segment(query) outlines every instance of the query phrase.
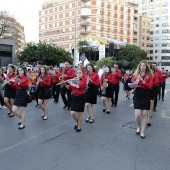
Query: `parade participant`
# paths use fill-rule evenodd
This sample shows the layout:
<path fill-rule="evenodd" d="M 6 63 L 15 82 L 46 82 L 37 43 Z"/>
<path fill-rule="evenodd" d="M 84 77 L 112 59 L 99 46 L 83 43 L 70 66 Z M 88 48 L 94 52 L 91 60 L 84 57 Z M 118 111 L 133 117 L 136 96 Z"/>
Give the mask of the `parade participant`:
<path fill-rule="evenodd" d="M 37 61 L 37 67 L 39 69 L 35 71 L 36 80 L 35 81 L 37 82 L 39 75 L 40 70 L 42 66 L 43 66 L 41 61 Z M 36 90 L 34 94 L 36 101 L 37 105 L 36 103 L 36 107 L 39 107 L 38 102 L 39 88 L 40 87 L 36 87 Z"/>
<path fill-rule="evenodd" d="M 28 91 L 30 95 L 31 89 L 34 85 L 36 77 L 34 73 L 32 72 L 31 68 L 28 68 L 27 72 L 28 84 Z"/>
<path fill-rule="evenodd" d="M 157 67 L 157 63 L 156 62 L 152 64 L 154 67 L 156 71 L 158 76 L 159 84 L 157 88 L 157 96 L 160 92 L 160 82 L 162 73 L 161 72 Z M 157 101 L 158 99 L 156 98 L 158 97 L 154 98 L 154 109 L 153 109 L 156 113 Z M 160 99 L 159 98 L 159 100 L 160 100 Z"/>
<path fill-rule="evenodd" d="M 152 89 L 153 85 L 153 79 L 152 70 L 151 70 L 147 61 L 143 60 L 138 65 L 133 77 L 132 82 L 138 84 L 138 86 L 135 91 L 134 98 L 135 120 L 136 118 L 137 129 L 136 134 L 138 135 L 140 134 L 142 139 L 146 138 L 145 137 L 145 130 L 148 118 L 147 118 L 149 110 L 150 110 L 150 97 L 151 99 L 150 90 Z"/>
<path fill-rule="evenodd" d="M 13 110 L 13 112 L 19 119 L 18 126 L 19 124 L 19 129 L 24 129 L 25 127 L 26 113 L 27 101 L 27 97 L 28 93 L 27 95 L 28 85 L 28 78 L 27 78 L 25 69 L 22 67 L 18 67 L 17 72 L 18 77 L 16 81 L 15 79 L 13 83 L 12 81 L 11 84 L 15 89 L 16 87 L 16 94 L 14 102 L 12 112 Z M 21 112 L 18 111 L 18 107 L 21 107 Z"/>
<path fill-rule="evenodd" d="M 14 102 L 16 91 L 10 84 L 10 80 L 11 80 L 17 77 L 17 75 L 15 73 L 15 69 L 14 65 L 9 65 L 8 70 L 9 73 L 8 73 L 4 82 L 4 83 L 8 83 L 5 86 L 4 98 L 4 102 L 6 106 L 9 110 L 9 114 L 8 112 L 9 117 L 13 117 L 15 115 L 12 112 L 12 107 Z"/>
<path fill-rule="evenodd" d="M 131 78 L 132 80 L 132 76 L 130 72 L 128 71 L 127 70 L 125 74 L 124 75 L 124 79 L 123 77 L 124 81 L 124 89 L 126 92 L 126 98 L 130 99 L 130 91 L 132 90 L 128 85 L 128 83 L 132 83 Z"/>
<path fill-rule="evenodd" d="M 52 74 L 52 93 L 54 100 L 55 103 L 58 103 L 60 90 L 60 85 L 55 85 L 58 83 L 60 83 L 60 78 L 62 75 L 60 72 L 58 67 L 56 65 L 54 68 L 54 74 Z"/>
<path fill-rule="evenodd" d="M 150 65 L 150 67 L 153 73 L 153 86 L 151 92 L 151 96 L 150 107 L 150 111 L 148 113 L 148 119 L 147 126 L 151 126 L 150 119 L 152 117 L 152 113 L 154 108 L 154 99 L 157 98 L 157 88 L 159 85 L 159 80 L 158 75 L 153 65 Z"/>
<path fill-rule="evenodd" d="M 71 90 L 66 88 L 67 87 L 63 87 L 62 89 L 61 87 L 61 95 L 64 105 L 63 109 L 65 109 L 67 106 L 68 110 L 70 110 L 71 104 L 71 98 L 72 100 L 71 95 Z M 71 79 L 75 77 L 75 72 L 73 68 L 71 68 L 71 66 L 69 62 L 67 60 L 65 63 L 65 67 L 62 72 L 62 78 L 60 78 L 64 81 L 68 81 L 66 80 Z M 65 94 L 67 93 L 67 100 Z"/>
<path fill-rule="evenodd" d="M 82 70 L 78 69 L 76 72 L 77 78 L 77 82 L 72 82 L 74 81 L 70 80 L 67 81 L 69 85 L 64 84 L 66 88 L 71 90 L 72 92 L 72 97 L 71 110 L 71 114 L 75 122 L 74 130 L 75 128 L 76 132 L 80 132 L 81 131 L 81 127 L 83 116 L 84 109 L 85 103 L 85 92 L 86 82 L 84 78 L 83 79 L 83 74 Z M 76 81 L 76 79 L 73 80 Z"/>
<path fill-rule="evenodd" d="M 1 69 L 0 70 L 0 104 L 1 102 L 0 108 L 7 108 L 5 105 L 4 101 L 3 94 L 2 95 L 3 91 L 1 86 L 4 82 L 4 79 L 2 75 L 3 75 L 3 73 Z"/>
<path fill-rule="evenodd" d="M 160 88 L 158 96 L 159 94 L 159 101 L 161 97 L 162 101 L 164 101 L 164 97 L 166 82 L 167 77 L 168 79 L 168 74 L 164 69 L 164 67 L 161 68 L 161 73 L 162 73 L 160 77 Z"/>
<path fill-rule="evenodd" d="M 84 67 L 83 62 L 80 62 L 78 66 L 78 68 L 82 70 L 83 74 L 84 75 L 87 71 Z"/>
<path fill-rule="evenodd" d="M 38 103 L 43 112 L 42 116 L 43 120 L 47 120 L 48 118 L 48 101 L 51 97 L 51 88 L 50 90 L 51 84 L 51 76 L 49 75 L 45 66 L 42 66 L 40 69 L 39 76 L 37 81 L 36 84 L 39 90 L 38 97 Z"/>
<path fill-rule="evenodd" d="M 113 75 L 111 69 L 111 67 L 109 66 L 103 68 L 103 73 L 100 79 L 101 93 L 101 98 L 103 106 L 103 112 L 105 112 L 105 110 L 107 114 L 110 114 L 111 100 L 112 95 L 113 97 Z M 106 110 L 106 99 L 108 102 L 107 112 Z"/>
<path fill-rule="evenodd" d="M 118 70 L 118 65 L 116 64 L 114 64 L 113 73 L 113 90 L 112 103 L 112 107 L 114 104 L 114 107 L 117 107 L 118 98 L 119 90 L 120 78 L 121 80 L 122 75 L 120 70 Z"/>
<path fill-rule="evenodd" d="M 86 85 L 85 102 L 85 107 L 87 111 L 88 116 L 87 117 L 86 122 L 88 122 L 93 123 L 94 121 L 95 104 L 97 103 L 97 98 L 99 82 L 99 77 L 97 73 L 96 73 L 93 65 L 92 64 L 88 64 L 87 67 L 87 74 L 85 76 L 86 81 Z"/>

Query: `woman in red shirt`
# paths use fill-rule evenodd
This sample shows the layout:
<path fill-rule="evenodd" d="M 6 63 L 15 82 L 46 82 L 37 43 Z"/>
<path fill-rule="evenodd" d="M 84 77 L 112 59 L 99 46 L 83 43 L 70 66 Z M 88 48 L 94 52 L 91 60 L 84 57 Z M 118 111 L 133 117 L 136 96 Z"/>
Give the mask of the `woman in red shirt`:
<path fill-rule="evenodd" d="M 36 85 L 39 89 L 38 98 L 38 103 L 43 112 L 42 116 L 43 120 L 47 120 L 48 118 L 48 101 L 51 97 L 51 78 L 50 73 L 49 75 L 45 66 L 42 66 L 40 69 L 38 80 L 36 84 Z"/>
<path fill-rule="evenodd" d="M 23 67 L 19 67 L 17 70 L 17 75 L 19 75 L 18 78 L 15 79 L 14 82 L 11 82 L 11 86 L 13 86 L 16 90 L 16 94 L 13 106 L 13 109 L 12 110 L 15 115 L 20 119 L 18 123 L 19 127 L 19 129 L 24 129 L 25 127 L 26 112 L 25 108 L 27 107 L 27 96 L 28 84 L 28 80 L 25 69 Z M 21 107 L 21 114 L 18 110 L 18 107 Z"/>
<path fill-rule="evenodd" d="M 101 98 L 103 106 L 103 112 L 107 111 L 106 110 L 106 98 L 108 102 L 107 114 L 110 114 L 111 100 L 112 95 L 113 97 L 113 85 L 114 81 L 113 76 L 111 69 L 111 68 L 112 67 L 108 66 L 104 68 L 104 72 L 101 76 L 100 83 L 102 93 L 101 94 Z M 106 88 L 105 85 L 104 87 L 105 83 L 109 85 Z"/>
<path fill-rule="evenodd" d="M 142 139 L 146 138 L 145 137 L 145 134 L 144 134 L 147 122 L 147 119 L 148 113 L 150 109 L 150 102 L 151 94 L 150 92 L 153 86 L 153 79 L 152 70 L 151 70 L 147 61 L 143 60 L 144 61 L 141 61 L 137 67 L 136 72 L 135 70 L 134 76 L 132 80 L 133 83 L 137 83 L 138 85 L 138 86 L 135 91 L 134 98 L 134 102 L 135 116 L 136 120 L 137 128 L 136 134 L 138 135 L 140 134 Z"/>
<path fill-rule="evenodd" d="M 88 122 L 93 123 L 94 121 L 95 104 L 97 103 L 97 98 L 99 82 L 99 77 L 97 73 L 96 73 L 93 65 L 92 64 L 88 64 L 87 69 L 88 71 L 86 75 L 85 74 L 86 84 L 85 103 L 86 103 L 85 105 L 88 115 L 87 120 L 86 118 L 86 122 Z"/>
<path fill-rule="evenodd" d="M 10 80 L 11 80 L 16 77 L 18 76 L 15 74 L 15 66 L 11 65 L 8 67 L 8 69 L 9 73 L 8 73 L 4 82 L 5 83 L 8 81 L 9 81 L 9 83 L 6 85 L 5 86 L 4 98 L 4 102 L 6 106 L 9 110 L 10 112 L 8 113 L 9 117 L 13 117 L 14 115 L 12 112 L 12 107 L 14 102 L 16 91 L 16 89 L 11 86 L 9 79 Z"/>
<path fill-rule="evenodd" d="M 150 67 L 153 73 L 153 86 L 151 92 L 151 96 L 150 107 L 150 111 L 148 113 L 148 121 L 147 126 L 151 126 L 150 119 L 151 116 L 152 118 L 152 114 L 154 107 L 154 101 L 157 96 L 158 90 L 157 92 L 157 88 L 159 84 L 159 78 L 155 68 L 153 65 L 150 65 Z"/>
<path fill-rule="evenodd" d="M 71 90 L 72 91 L 72 95 L 71 110 L 71 114 L 75 122 L 74 130 L 75 128 L 76 132 L 80 132 L 81 131 L 82 117 L 83 119 L 82 113 L 84 112 L 85 100 L 85 92 L 86 82 L 83 76 L 83 74 L 82 70 L 78 69 L 76 72 L 78 81 L 77 83 L 73 82 L 70 80 L 66 81 L 70 84 L 68 85 L 65 84 L 65 86 L 66 88 Z"/>

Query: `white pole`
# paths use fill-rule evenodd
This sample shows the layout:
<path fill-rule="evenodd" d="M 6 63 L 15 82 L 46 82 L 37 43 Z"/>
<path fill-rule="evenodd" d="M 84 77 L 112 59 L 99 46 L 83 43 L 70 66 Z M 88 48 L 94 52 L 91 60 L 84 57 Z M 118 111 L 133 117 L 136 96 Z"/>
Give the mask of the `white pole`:
<path fill-rule="evenodd" d="M 77 0 L 75 0 L 75 23 L 74 36 L 74 58 L 73 56 L 74 62 L 74 68 L 75 66 L 76 62 L 75 64 L 76 58 L 76 41 L 77 27 Z"/>

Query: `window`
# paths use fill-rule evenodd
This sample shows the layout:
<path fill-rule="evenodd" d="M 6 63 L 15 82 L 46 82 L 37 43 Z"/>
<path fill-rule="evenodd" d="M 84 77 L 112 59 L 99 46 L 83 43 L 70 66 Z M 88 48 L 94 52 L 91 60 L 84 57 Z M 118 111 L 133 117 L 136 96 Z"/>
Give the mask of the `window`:
<path fill-rule="evenodd" d="M 147 10 L 147 6 L 143 6 L 142 9 L 143 10 Z"/>
<path fill-rule="evenodd" d="M 72 4 L 70 2 L 69 7 L 70 8 L 72 8 Z"/>
<path fill-rule="evenodd" d="M 162 33 L 170 33 L 170 30 L 166 29 L 167 30 L 162 30 Z"/>
<path fill-rule="evenodd" d="M 156 24 L 156 27 L 159 27 L 159 24 Z"/>
<path fill-rule="evenodd" d="M 150 50 L 150 54 L 153 54 L 153 50 Z"/>
<path fill-rule="evenodd" d="M 65 33 L 65 29 L 63 29 L 63 33 Z"/>
<path fill-rule="evenodd" d="M 159 17 L 156 17 L 156 20 L 159 20 Z"/>
<path fill-rule="evenodd" d="M 162 20 L 168 20 L 168 16 L 164 16 L 163 15 Z"/>
<path fill-rule="evenodd" d="M 57 26 L 59 26 L 59 22 L 57 22 Z"/>
<path fill-rule="evenodd" d="M 168 13 L 168 9 L 164 9 L 163 11 L 162 9 L 162 13 Z"/>
<path fill-rule="evenodd" d="M 63 37 L 63 41 L 65 41 L 65 37 Z"/>
<path fill-rule="evenodd" d="M 155 37 L 155 40 L 159 40 L 159 37 Z"/>
<path fill-rule="evenodd" d="M 72 24 L 72 20 L 70 18 L 69 23 Z"/>
<path fill-rule="evenodd" d="M 63 25 L 65 25 L 65 21 L 63 21 Z"/>
<path fill-rule="evenodd" d="M 69 11 L 69 16 L 72 16 L 72 11 Z"/>
<path fill-rule="evenodd" d="M 144 16 L 148 15 L 147 14 L 147 12 L 141 14 Z"/>
<path fill-rule="evenodd" d="M 158 34 L 159 32 L 159 30 L 157 30 L 156 29 L 155 34 Z"/>
<path fill-rule="evenodd" d="M 72 27 L 69 27 L 69 32 L 73 31 L 72 30 Z"/>
<path fill-rule="evenodd" d="M 147 0 L 142 0 L 142 4 L 146 4 L 147 2 Z"/>
<path fill-rule="evenodd" d="M 63 13 L 63 18 L 65 18 L 65 13 Z"/>
<path fill-rule="evenodd" d="M 162 53 L 170 53 L 170 50 L 162 50 Z"/>
<path fill-rule="evenodd" d="M 150 4 L 149 9 L 153 9 L 154 7 L 155 6 L 151 5 Z"/>
<path fill-rule="evenodd" d="M 63 5 L 63 9 L 65 9 L 65 5 Z"/>
<path fill-rule="evenodd" d="M 72 36 L 69 36 L 70 41 L 72 38 Z"/>
<path fill-rule="evenodd" d="M 57 33 L 59 33 L 59 30 L 57 30 Z"/>

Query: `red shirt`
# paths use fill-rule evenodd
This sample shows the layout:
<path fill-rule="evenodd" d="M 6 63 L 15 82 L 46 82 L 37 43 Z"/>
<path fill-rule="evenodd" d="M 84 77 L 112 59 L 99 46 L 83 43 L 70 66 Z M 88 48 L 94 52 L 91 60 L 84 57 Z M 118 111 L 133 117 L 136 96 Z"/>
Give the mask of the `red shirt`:
<path fill-rule="evenodd" d="M 156 69 L 156 71 L 158 75 L 159 82 L 160 84 L 161 80 L 162 72 L 160 70 Z"/>
<path fill-rule="evenodd" d="M 107 82 L 105 83 L 109 83 L 113 84 L 114 83 L 113 79 L 113 75 L 114 74 L 110 73 L 106 75 Z M 105 73 L 104 72 L 101 76 L 100 81 L 100 86 L 102 87 L 103 86 L 104 76 Z"/>
<path fill-rule="evenodd" d="M 1 76 L 5 81 L 5 76 L 3 72 L 1 75 Z"/>
<path fill-rule="evenodd" d="M 46 76 L 39 77 L 44 81 L 40 82 L 39 83 L 38 87 L 50 87 L 51 85 L 51 76 L 49 74 Z"/>
<path fill-rule="evenodd" d="M 69 88 L 72 92 L 72 94 L 85 94 L 86 81 L 83 77 L 82 79 L 80 79 L 79 85 L 78 83 L 79 88 L 76 88 L 70 85 L 69 84 Z"/>
<path fill-rule="evenodd" d="M 66 81 L 67 80 L 75 77 L 75 72 L 73 68 L 69 68 L 67 69 L 65 68 L 62 73 L 63 74 L 67 75 L 67 77 L 64 77 L 64 81 Z"/>
<path fill-rule="evenodd" d="M 168 74 L 166 73 L 163 74 L 162 71 L 160 77 L 160 81 L 161 83 L 165 82 L 168 77 Z"/>
<path fill-rule="evenodd" d="M 52 77 L 52 83 L 57 84 L 55 83 L 60 83 L 60 82 L 59 78 L 63 75 L 59 72 L 55 72 L 57 73 L 53 76 Z"/>
<path fill-rule="evenodd" d="M 144 79 L 145 83 L 146 84 L 142 84 L 140 83 L 139 82 L 138 87 L 145 89 L 151 90 L 153 86 L 153 77 L 154 76 L 150 75 L 147 80 L 145 77 L 145 75 L 142 75 L 144 76 L 140 76 Z M 132 79 L 133 84 L 136 80 L 137 79 L 135 75 L 134 76 Z"/>
<path fill-rule="evenodd" d="M 90 79 L 94 82 L 89 81 L 88 84 L 94 84 L 95 86 L 99 86 L 100 82 L 99 81 L 99 77 L 97 73 L 96 72 L 92 72 L 89 76 L 90 76 Z M 87 80 L 88 74 L 85 74 L 84 76 L 85 80 Z"/>
<path fill-rule="evenodd" d="M 129 78 L 131 81 L 132 78 L 133 77 L 126 74 L 124 74 L 124 79 L 125 83 Z"/>
<path fill-rule="evenodd" d="M 85 75 L 87 71 L 85 68 L 82 68 L 83 75 Z"/>
<path fill-rule="evenodd" d="M 119 84 L 120 82 L 120 80 L 122 76 L 122 74 L 120 70 L 116 70 L 116 73 L 113 73 L 113 81 L 114 83 L 112 84 Z"/>
<path fill-rule="evenodd" d="M 27 76 L 24 75 L 17 78 L 20 78 L 21 82 L 11 82 L 11 85 L 18 90 L 28 90 L 28 80 Z"/>
<path fill-rule="evenodd" d="M 8 73 L 10 74 L 7 74 L 7 77 L 10 79 L 17 77 L 17 74 L 13 73 L 13 74 Z M 11 88 L 15 88 L 13 85 L 12 86 L 10 81 L 10 86 Z"/>
<path fill-rule="evenodd" d="M 159 83 L 159 80 L 157 72 L 155 72 L 153 78 L 153 85 L 154 87 L 158 87 Z"/>

